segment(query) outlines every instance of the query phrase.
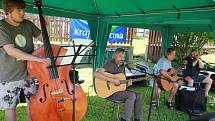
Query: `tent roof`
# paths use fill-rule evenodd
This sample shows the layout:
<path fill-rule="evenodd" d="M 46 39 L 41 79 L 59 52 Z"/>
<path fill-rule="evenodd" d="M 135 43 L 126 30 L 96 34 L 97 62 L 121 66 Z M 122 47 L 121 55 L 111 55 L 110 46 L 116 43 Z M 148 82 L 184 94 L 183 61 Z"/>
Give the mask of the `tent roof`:
<path fill-rule="evenodd" d="M 42 2 L 44 11 L 43 9 L 44 14 L 54 16 L 74 18 L 89 20 L 88 21 L 92 39 L 96 42 L 96 60 L 94 65 L 98 67 L 102 65 L 105 59 L 105 48 L 106 50 L 108 36 L 112 25 L 118 25 L 130 27 L 145 28 L 155 30 L 160 30 L 162 34 L 162 51 L 165 52 L 166 48 L 172 44 L 172 39 L 175 33 L 180 32 L 186 32 L 215 31 L 215 0 L 43 0 Z M 33 8 L 34 4 L 34 0 L 25 0 L 27 4 L 26 12 L 37 13 L 37 10 Z M 215 39 L 215 33 L 214 35 L 214 41 Z"/>
<path fill-rule="evenodd" d="M 211 31 L 211 18 L 215 13 L 215 0 L 43 0 L 42 2 L 45 14 L 53 16 L 58 16 L 74 18 L 87 19 L 87 20 L 92 19 L 99 18 L 107 22 L 112 24 L 125 26 L 136 27 L 142 27 L 152 29 L 159 29 L 164 27 L 168 27 L 172 28 L 176 27 L 176 29 L 182 28 L 190 28 L 194 27 L 199 30 L 203 29 L 204 30 Z M 37 12 L 33 7 L 33 0 L 25 0 L 27 3 L 27 12 Z M 200 26 L 199 28 L 196 26 Z"/>

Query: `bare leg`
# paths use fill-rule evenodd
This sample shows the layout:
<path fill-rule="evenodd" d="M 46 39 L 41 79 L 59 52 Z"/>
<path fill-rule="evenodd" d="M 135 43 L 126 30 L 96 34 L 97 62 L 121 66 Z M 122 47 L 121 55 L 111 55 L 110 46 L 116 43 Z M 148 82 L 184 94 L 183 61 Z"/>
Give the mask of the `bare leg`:
<path fill-rule="evenodd" d="M 205 88 L 205 96 L 207 97 L 212 84 L 212 79 L 208 77 L 204 79 L 203 82 L 204 83 L 206 83 Z"/>
<path fill-rule="evenodd" d="M 156 102 L 158 99 L 160 95 L 161 89 L 159 88 L 157 83 L 155 83 L 155 87 L 153 93 L 154 91 L 153 95 L 152 102 Z"/>
<path fill-rule="evenodd" d="M 170 102 L 172 102 L 172 100 L 176 93 L 178 89 L 178 83 L 173 83 L 173 87 L 171 91 L 170 92 L 168 100 Z"/>
<path fill-rule="evenodd" d="M 188 82 L 188 86 L 193 86 L 194 81 L 191 77 L 187 76 L 186 78 L 185 76 L 185 80 Z"/>
<path fill-rule="evenodd" d="M 7 121 L 16 121 L 16 109 L 6 109 L 5 112 L 5 117 Z"/>

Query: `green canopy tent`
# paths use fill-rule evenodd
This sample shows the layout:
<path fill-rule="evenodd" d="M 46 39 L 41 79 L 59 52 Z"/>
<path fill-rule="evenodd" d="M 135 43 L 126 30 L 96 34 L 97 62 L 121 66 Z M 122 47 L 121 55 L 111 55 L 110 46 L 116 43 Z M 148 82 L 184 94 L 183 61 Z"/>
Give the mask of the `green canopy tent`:
<path fill-rule="evenodd" d="M 162 50 L 165 51 L 165 49 L 171 45 L 174 34 L 178 32 L 198 32 L 215 31 L 215 0 L 44 0 L 42 2 L 45 15 L 64 17 L 83 19 L 87 20 L 91 31 L 91 38 L 95 41 L 96 45 L 96 66 L 98 67 L 102 65 L 104 61 L 105 53 L 104 55 L 107 44 L 107 39 L 111 29 L 111 25 L 117 25 L 129 27 L 146 28 L 146 29 L 157 30 L 161 31 L 162 35 Z M 27 12 L 33 13 L 37 13 L 37 10 L 33 8 L 34 0 L 25 0 L 27 4 Z"/>

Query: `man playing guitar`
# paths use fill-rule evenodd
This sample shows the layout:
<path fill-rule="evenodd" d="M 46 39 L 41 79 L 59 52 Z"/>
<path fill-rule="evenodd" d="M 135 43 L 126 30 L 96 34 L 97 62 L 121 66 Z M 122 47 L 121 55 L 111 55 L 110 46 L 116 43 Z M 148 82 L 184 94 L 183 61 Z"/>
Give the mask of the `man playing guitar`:
<path fill-rule="evenodd" d="M 169 96 L 166 102 L 167 107 L 171 109 L 173 109 L 173 107 L 172 100 L 177 91 L 178 87 L 178 83 L 177 82 L 178 78 L 173 76 L 170 76 L 172 75 L 168 73 L 168 70 L 172 68 L 172 66 L 171 61 L 175 59 L 176 55 L 176 50 L 172 48 L 168 48 L 166 54 L 167 55 L 159 59 L 159 61 L 157 63 L 154 68 L 154 74 L 159 77 L 155 80 L 159 80 L 161 77 L 162 75 L 162 78 L 165 78 L 171 81 L 172 82 L 172 87 L 170 91 L 169 92 Z M 161 90 L 160 87 L 159 87 L 157 82 L 156 81 L 155 85 L 153 97 L 151 104 L 151 105 L 153 109 L 156 109 L 158 102 L 157 102 L 160 95 Z M 177 83 L 174 83 L 175 82 Z"/>
<path fill-rule="evenodd" d="M 134 107 L 134 121 L 142 121 L 142 108 L 141 99 L 140 95 L 134 92 L 129 91 L 125 90 L 126 91 L 119 91 L 106 98 L 106 99 L 110 100 L 121 101 L 125 103 L 124 106 L 125 106 L 124 109 L 123 113 L 119 121 L 130 121 L 131 119 L 131 115 Z M 110 73 L 113 74 L 125 73 L 125 64 L 124 66 L 125 53 L 123 49 L 119 48 L 118 47 L 114 53 L 113 58 L 113 59 L 109 61 L 105 64 L 103 68 L 98 69 L 95 73 L 95 78 L 103 79 L 98 81 L 108 81 L 108 83 L 114 83 L 115 85 L 119 85 L 121 84 L 119 79 L 114 77 L 115 76 L 110 76 Z M 128 82 L 128 86 L 133 84 L 131 80 Z"/>

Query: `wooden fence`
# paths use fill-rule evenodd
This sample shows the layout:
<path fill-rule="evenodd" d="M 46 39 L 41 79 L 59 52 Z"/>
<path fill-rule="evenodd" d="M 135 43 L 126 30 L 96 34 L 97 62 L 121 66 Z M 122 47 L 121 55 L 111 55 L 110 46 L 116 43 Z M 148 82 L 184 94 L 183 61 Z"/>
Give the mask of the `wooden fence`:
<path fill-rule="evenodd" d="M 153 62 L 157 62 L 158 60 L 162 55 L 162 51 L 161 46 L 162 42 L 161 37 L 161 32 L 157 31 L 150 30 L 149 35 L 149 39 L 147 49 L 148 47 L 147 57 L 147 61 L 151 60 Z"/>

